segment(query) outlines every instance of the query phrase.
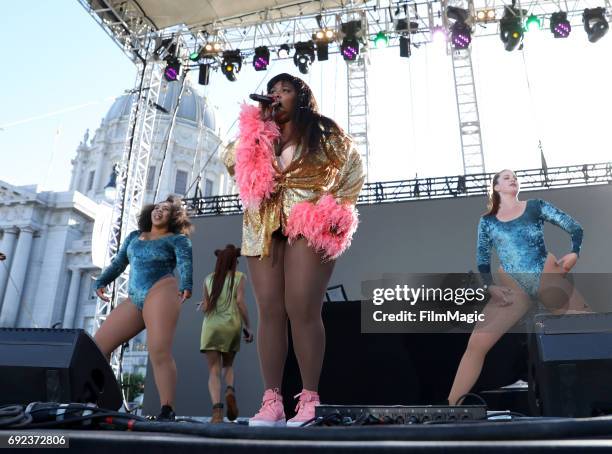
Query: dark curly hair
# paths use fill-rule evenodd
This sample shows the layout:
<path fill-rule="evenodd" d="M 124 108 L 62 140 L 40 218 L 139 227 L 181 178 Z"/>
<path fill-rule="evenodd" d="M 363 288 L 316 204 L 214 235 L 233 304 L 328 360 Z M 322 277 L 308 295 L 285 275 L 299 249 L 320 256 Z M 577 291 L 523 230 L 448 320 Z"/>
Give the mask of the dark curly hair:
<path fill-rule="evenodd" d="M 319 113 L 318 105 L 312 91 L 305 81 L 299 78 L 286 73 L 282 73 L 273 77 L 267 84 L 267 90 L 269 94 L 272 89 L 278 82 L 283 81 L 289 82 L 293 87 L 296 92 L 296 102 L 292 120 L 295 126 L 295 140 L 301 144 L 302 148 L 308 152 L 314 152 L 319 150 L 330 134 L 337 132 L 342 132 L 342 128 L 333 120 Z"/>
<path fill-rule="evenodd" d="M 183 206 L 180 197 L 170 196 L 163 202 L 167 202 L 171 203 L 170 221 L 167 229 L 172 233 L 189 235 L 193 231 L 193 226 L 189 219 L 186 209 Z M 152 223 L 151 216 L 152 212 L 159 203 L 146 205 L 140 212 L 138 220 L 138 229 L 142 232 L 150 232 L 152 228 Z"/>

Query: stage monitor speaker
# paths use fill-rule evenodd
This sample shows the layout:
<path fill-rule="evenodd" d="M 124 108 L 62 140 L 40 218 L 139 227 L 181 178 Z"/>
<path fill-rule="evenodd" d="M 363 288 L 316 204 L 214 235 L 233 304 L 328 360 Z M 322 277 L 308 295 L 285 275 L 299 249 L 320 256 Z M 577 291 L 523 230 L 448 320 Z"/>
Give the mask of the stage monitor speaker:
<path fill-rule="evenodd" d="M 532 415 L 574 417 L 588 417 L 608 414 L 612 414 L 612 313 L 553 315 L 536 315 L 534 331 L 529 342 L 529 402 Z"/>
<path fill-rule="evenodd" d="M 0 328 L 0 404 L 26 404 L 32 402 L 69 402 L 96 403 L 99 407 L 115 410 L 120 408 L 123 400 L 120 388 L 108 362 L 91 337 L 81 329 Z"/>

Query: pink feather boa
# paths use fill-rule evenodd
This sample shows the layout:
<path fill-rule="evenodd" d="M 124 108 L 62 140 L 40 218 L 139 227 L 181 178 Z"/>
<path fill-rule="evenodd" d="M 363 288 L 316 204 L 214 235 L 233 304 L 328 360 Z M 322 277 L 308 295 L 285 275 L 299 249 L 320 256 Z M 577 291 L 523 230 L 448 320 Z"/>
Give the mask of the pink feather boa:
<path fill-rule="evenodd" d="M 324 260 L 335 259 L 339 256 L 349 247 L 358 223 L 358 211 L 349 204 L 338 204 L 332 195 L 326 194 L 316 204 L 306 201 L 297 203 L 292 209 L 288 218 L 285 233 L 289 238 L 290 243 L 300 235 L 305 236 L 309 246 L 324 254 Z"/>
<path fill-rule="evenodd" d="M 278 126 L 272 121 L 263 121 L 260 117 L 259 107 L 243 104 L 239 118 L 239 141 L 236 151 L 235 178 L 243 205 L 247 209 L 257 208 L 261 203 L 263 199 L 268 198 L 274 192 L 275 186 L 274 174 L 275 170 L 272 164 L 273 150 L 273 143 L 280 135 Z"/>

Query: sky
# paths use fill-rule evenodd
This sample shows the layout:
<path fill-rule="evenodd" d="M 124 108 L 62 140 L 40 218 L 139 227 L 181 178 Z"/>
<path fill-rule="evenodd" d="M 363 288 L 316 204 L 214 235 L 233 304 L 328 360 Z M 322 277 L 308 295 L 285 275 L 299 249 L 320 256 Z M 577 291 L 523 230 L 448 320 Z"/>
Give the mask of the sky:
<path fill-rule="evenodd" d="M 94 21 L 76 0 L 22 0 L 15 2 L 1 0 L 3 13 L 0 17 L 0 35 L 12 50 L 0 78 L 0 179 L 14 185 L 38 185 L 39 190 L 67 191 L 70 182 L 71 162 L 87 129 L 93 134 L 115 98 L 134 86 L 136 71 L 130 60 Z M 548 31 L 526 34 L 524 52 L 506 52 L 497 36 L 476 38 L 471 45 L 486 167 L 487 171 L 536 168 L 540 166 L 540 141 L 549 166 L 611 161 L 612 157 L 609 135 L 612 94 L 608 84 L 612 73 L 612 33 L 592 45 L 581 28 L 576 26 L 567 40 L 554 39 Z M 410 59 L 400 58 L 398 47 L 371 51 L 368 70 L 371 181 L 379 181 L 461 174 L 462 166 L 459 132 L 451 60 L 442 47 L 433 44 L 414 49 Z M 299 73 L 290 61 L 273 62 L 267 72 L 257 72 L 246 62 L 237 82 L 231 83 L 219 72 L 212 74 L 210 85 L 197 87 L 216 109 L 222 139 L 233 137 L 240 103 L 253 91 L 260 91 L 268 79 L 279 72 Z M 312 87 L 323 113 L 347 126 L 346 64 L 332 54 L 329 61 L 313 63 L 310 74 L 302 76 Z M 197 79 L 195 70 L 190 76 Z"/>

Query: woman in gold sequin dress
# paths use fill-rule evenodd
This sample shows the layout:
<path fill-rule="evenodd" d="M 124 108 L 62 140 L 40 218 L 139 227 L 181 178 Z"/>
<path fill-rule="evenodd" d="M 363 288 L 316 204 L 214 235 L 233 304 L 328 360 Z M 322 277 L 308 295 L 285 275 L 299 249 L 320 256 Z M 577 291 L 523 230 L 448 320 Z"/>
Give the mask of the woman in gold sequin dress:
<path fill-rule="evenodd" d="M 267 84 L 268 94 L 275 100 L 271 106 L 243 106 L 240 118 L 240 133 L 237 143 L 227 149 L 224 160 L 230 174 L 235 176 L 245 211 L 243 225 L 242 255 L 247 257 L 259 314 L 258 339 L 257 343 L 265 390 L 261 409 L 248 423 L 253 426 L 298 426 L 314 417 L 314 407 L 319 404 L 318 385 L 324 355 L 325 333 L 321 317 L 323 297 L 333 270 L 335 260 L 349 245 L 357 224 L 356 202 L 364 180 L 361 159 L 351 140 L 334 121 L 320 114 L 312 92 L 304 81 L 288 74 L 280 74 L 271 79 Z M 287 318 L 291 321 L 292 337 L 303 386 L 296 409 L 298 415 L 286 422 L 280 390 L 285 359 L 287 355 Z"/>

